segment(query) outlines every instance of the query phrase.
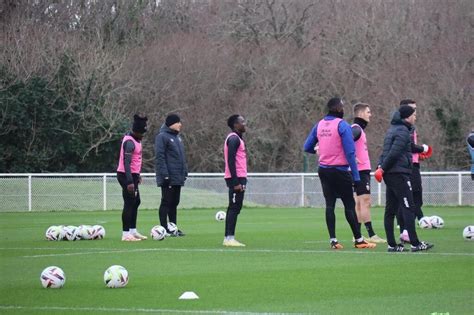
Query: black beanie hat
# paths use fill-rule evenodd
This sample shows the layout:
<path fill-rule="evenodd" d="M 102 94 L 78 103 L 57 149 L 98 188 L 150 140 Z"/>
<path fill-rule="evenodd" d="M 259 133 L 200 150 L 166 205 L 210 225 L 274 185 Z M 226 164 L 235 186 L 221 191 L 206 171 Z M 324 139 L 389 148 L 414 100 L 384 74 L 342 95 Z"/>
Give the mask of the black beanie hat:
<path fill-rule="evenodd" d="M 132 131 L 141 133 L 145 133 L 147 130 L 147 120 L 148 120 L 146 116 L 144 117 L 142 117 L 137 114 L 135 114 L 133 118 L 134 118 L 133 126 L 132 127 Z"/>
<path fill-rule="evenodd" d="M 181 121 L 179 116 L 176 114 L 171 114 L 167 116 L 166 119 L 165 123 L 167 127 L 171 127 L 170 126 Z"/>
<path fill-rule="evenodd" d="M 415 111 L 415 109 L 408 105 L 402 105 L 399 109 L 401 119 L 404 119 L 410 117 Z"/>

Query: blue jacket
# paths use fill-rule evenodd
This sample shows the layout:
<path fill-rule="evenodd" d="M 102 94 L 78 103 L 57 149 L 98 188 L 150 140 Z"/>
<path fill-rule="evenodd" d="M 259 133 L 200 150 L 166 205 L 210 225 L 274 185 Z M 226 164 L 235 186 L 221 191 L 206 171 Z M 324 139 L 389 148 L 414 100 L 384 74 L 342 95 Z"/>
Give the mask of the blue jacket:
<path fill-rule="evenodd" d="M 181 137 L 179 136 L 178 132 L 171 129 L 164 124 L 155 138 L 155 166 L 157 186 L 169 185 L 176 186 L 183 186 L 188 174 L 187 166 L 184 148 Z M 169 181 L 167 184 L 164 178 L 169 177 Z"/>
<path fill-rule="evenodd" d="M 339 123 L 338 128 L 339 135 L 340 135 L 344 152 L 349 165 L 345 166 L 340 166 L 334 167 L 344 171 L 348 171 L 350 166 L 352 176 L 354 181 L 360 181 L 360 177 L 358 172 L 355 154 L 355 146 L 351 126 L 344 120 Z M 318 141 L 317 137 L 317 133 L 318 123 L 312 129 L 307 138 L 304 145 L 304 151 L 308 153 L 315 154 L 314 148 Z M 337 118 L 331 115 L 324 116 L 324 120 L 332 120 Z M 327 168 L 332 166 L 322 165 L 320 163 L 320 167 Z"/>

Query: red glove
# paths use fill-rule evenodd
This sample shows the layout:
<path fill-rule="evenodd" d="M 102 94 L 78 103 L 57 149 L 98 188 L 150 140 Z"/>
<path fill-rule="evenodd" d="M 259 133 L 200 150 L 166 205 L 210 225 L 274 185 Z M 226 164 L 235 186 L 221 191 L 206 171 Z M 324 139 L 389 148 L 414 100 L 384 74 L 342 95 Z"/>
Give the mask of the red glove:
<path fill-rule="evenodd" d="M 428 149 L 424 152 L 419 154 L 419 158 L 422 160 L 424 160 L 431 157 L 433 152 L 432 147 L 430 146 L 428 146 Z"/>
<path fill-rule="evenodd" d="M 378 168 L 375 172 L 374 176 L 377 182 L 381 183 L 382 181 L 384 172 L 382 168 Z"/>

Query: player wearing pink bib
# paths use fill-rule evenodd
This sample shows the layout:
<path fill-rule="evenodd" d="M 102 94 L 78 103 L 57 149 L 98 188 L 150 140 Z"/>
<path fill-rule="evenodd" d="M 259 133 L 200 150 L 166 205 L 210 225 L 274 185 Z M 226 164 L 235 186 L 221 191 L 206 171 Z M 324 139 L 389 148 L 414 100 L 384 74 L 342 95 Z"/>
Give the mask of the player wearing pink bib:
<path fill-rule="evenodd" d="M 355 240 L 354 247 L 359 248 L 374 248 L 376 244 L 366 242 L 360 232 L 360 227 L 357 223 L 357 217 L 355 211 L 355 202 L 353 194 L 353 183 L 356 187 L 360 184 L 360 178 L 356 163 L 354 142 L 351 128 L 349 124 L 342 119 L 344 114 L 343 103 L 340 98 L 331 98 L 327 104 L 328 114 L 313 127 L 306 140 L 304 146 L 304 151 L 308 153 L 315 154 L 315 146 L 319 143 L 319 167 L 318 172 L 326 204 L 326 222 L 330 239 L 330 247 L 333 249 L 341 249 L 344 247 L 338 241 L 336 237 L 336 229 L 335 206 L 337 198 L 341 199 L 344 205 L 344 211 L 346 219 L 352 231 Z"/>
<path fill-rule="evenodd" d="M 356 211 L 359 227 L 363 221 L 369 236 L 368 241 L 376 243 L 385 243 L 386 241 L 378 236 L 374 231 L 372 226 L 370 209 L 371 201 L 370 189 L 371 187 L 371 177 L 370 179 L 371 166 L 366 135 L 364 130 L 370 121 L 371 113 L 369 105 L 364 103 L 358 103 L 353 106 L 354 117 L 354 122 L 352 126 L 352 131 L 355 143 L 357 167 L 359 171 L 361 182 L 362 183 L 355 188 Z"/>
<path fill-rule="evenodd" d="M 231 131 L 226 138 L 224 145 L 225 179 L 229 192 L 229 201 L 226 218 L 225 229 L 225 237 L 223 242 L 223 246 L 240 247 L 246 246 L 235 239 L 235 230 L 238 216 L 242 208 L 247 181 L 247 160 L 245 143 L 243 139 L 243 134 L 246 130 L 245 119 L 239 115 L 233 115 L 228 118 L 227 123 Z"/>
<path fill-rule="evenodd" d="M 136 228 L 138 209 L 141 201 L 138 187 L 141 182 L 140 176 L 142 161 L 142 146 L 141 141 L 145 132 L 148 130 L 146 124 L 148 118 L 134 115 L 134 121 L 131 133 L 126 134 L 123 138 L 120 153 L 119 161 L 117 169 L 117 178 L 122 188 L 122 195 L 124 202 L 122 214 L 122 241 L 138 241 L 147 239 L 147 237 L 139 233 Z"/>

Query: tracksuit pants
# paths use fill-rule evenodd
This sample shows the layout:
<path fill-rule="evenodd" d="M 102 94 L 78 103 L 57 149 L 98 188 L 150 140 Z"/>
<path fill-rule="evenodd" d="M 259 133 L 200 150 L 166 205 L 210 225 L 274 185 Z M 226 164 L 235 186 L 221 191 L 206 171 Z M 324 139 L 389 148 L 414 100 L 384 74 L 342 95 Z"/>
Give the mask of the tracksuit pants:
<path fill-rule="evenodd" d="M 139 174 L 132 174 L 133 179 L 134 189 L 133 193 L 129 193 L 128 188 L 127 190 L 126 175 L 123 173 L 117 173 L 117 179 L 120 184 L 122 188 L 122 195 L 124 203 L 122 214 L 122 230 L 125 231 L 136 228 L 138 209 L 141 202 L 140 197 L 138 186 L 139 178 Z"/>
<path fill-rule="evenodd" d="M 390 174 L 385 174 L 383 178 L 386 185 L 386 203 L 384 219 L 384 224 L 388 245 L 393 247 L 397 245 L 394 235 L 394 221 L 395 217 L 401 208 L 401 216 L 404 222 L 404 226 L 407 231 L 412 245 L 416 246 L 420 243 L 417 236 L 415 225 L 415 218 L 414 203 L 410 178 L 409 174 L 397 173 L 388 173 Z"/>
<path fill-rule="evenodd" d="M 352 177 L 349 171 L 344 171 L 333 168 L 326 168 L 320 167 L 318 171 L 326 204 L 326 222 L 330 238 L 336 238 L 336 227 L 335 206 L 337 198 L 341 199 L 344 205 L 345 217 L 352 231 L 354 238 L 357 239 L 361 237 L 360 228 L 358 224 L 355 208 L 355 202 L 353 194 L 353 184 Z"/>
<path fill-rule="evenodd" d="M 181 186 L 172 186 L 163 185 L 161 188 L 162 195 L 161 197 L 161 201 L 159 209 L 159 217 L 161 226 L 168 230 L 167 225 L 168 221 L 177 224 L 177 208 L 179 204 L 180 200 Z"/>

